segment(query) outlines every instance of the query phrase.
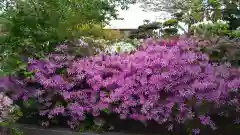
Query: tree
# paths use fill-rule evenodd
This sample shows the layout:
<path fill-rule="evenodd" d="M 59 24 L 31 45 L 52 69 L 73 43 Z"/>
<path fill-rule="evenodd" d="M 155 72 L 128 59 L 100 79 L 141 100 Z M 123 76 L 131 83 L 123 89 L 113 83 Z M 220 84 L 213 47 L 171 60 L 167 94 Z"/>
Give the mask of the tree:
<path fill-rule="evenodd" d="M 238 0 L 223 0 L 223 4 L 225 5 L 225 10 L 223 12 L 223 19 L 229 21 L 229 25 L 231 30 L 234 30 L 240 26 L 240 1 Z"/>
<path fill-rule="evenodd" d="M 219 19 L 221 16 L 220 8 L 221 8 L 220 0 L 138 0 L 138 2 L 142 3 L 142 6 L 144 10 L 163 11 L 165 11 L 171 13 L 174 17 L 180 21 L 184 22 L 190 25 L 190 24 L 198 22 L 204 20 L 204 19 L 215 20 Z M 213 14 L 212 16 L 210 15 Z"/>
<path fill-rule="evenodd" d="M 150 22 L 150 20 L 146 19 L 144 19 L 143 22 L 145 24 L 149 24 Z"/>
<path fill-rule="evenodd" d="M 202 0 L 138 0 L 137 2 L 141 3 L 141 7 L 145 10 L 158 11 L 164 11 L 170 13 L 174 18 L 179 20 L 180 21 L 184 22 L 190 26 L 195 21 L 200 21 L 202 18 L 202 14 L 204 13 Z"/>
<path fill-rule="evenodd" d="M 214 22 L 215 22 L 220 19 L 224 20 L 229 21 L 230 29 L 233 30 L 240 26 L 240 1 L 238 0 L 138 0 L 136 1 L 140 3 L 141 3 L 144 10 L 163 11 L 167 11 L 165 12 L 171 13 L 174 18 L 187 24 L 190 29 L 191 25 L 191 24 L 196 23 L 202 21 L 206 21 L 210 20 Z"/>
<path fill-rule="evenodd" d="M 171 19 L 166 21 L 163 23 L 163 32 L 164 36 L 168 36 L 177 35 L 178 29 L 177 30 L 178 26 L 178 21 L 175 19 Z"/>
<path fill-rule="evenodd" d="M 150 22 L 139 26 L 138 29 L 131 32 L 129 37 L 133 39 L 136 38 L 140 39 L 142 38 L 146 38 L 155 36 L 155 32 L 154 34 L 153 30 L 160 29 L 162 28 L 162 24 L 159 22 L 152 22 L 150 23 Z"/>
<path fill-rule="evenodd" d="M 105 24 L 111 19 L 117 17 L 116 11 L 115 7 L 121 3 L 121 1 L 110 0 L 0 0 L 0 25 L 1 29 L 0 42 L 0 55 L 1 53 L 0 62 L 0 69 L 8 69 L 11 71 L 20 66 L 15 63 L 22 63 L 19 60 L 20 55 L 25 57 L 33 57 L 38 58 L 43 56 L 47 53 L 52 51 L 55 46 L 65 40 L 69 40 L 77 38 L 84 34 L 81 28 L 86 25 Z"/>

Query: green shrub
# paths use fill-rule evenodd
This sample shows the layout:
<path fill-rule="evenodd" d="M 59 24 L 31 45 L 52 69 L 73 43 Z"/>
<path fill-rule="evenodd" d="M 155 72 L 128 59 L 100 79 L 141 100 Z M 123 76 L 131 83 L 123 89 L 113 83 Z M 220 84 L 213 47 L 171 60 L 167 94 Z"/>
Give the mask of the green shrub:
<path fill-rule="evenodd" d="M 229 27 L 228 22 L 220 20 L 219 20 L 216 22 L 209 21 L 199 22 L 197 23 L 192 25 L 191 28 L 192 31 L 194 31 L 194 34 L 196 35 L 207 36 L 205 37 L 214 36 L 223 36 L 228 35 L 229 31 Z"/>
<path fill-rule="evenodd" d="M 2 11 L 0 14 L 0 23 L 1 27 L 0 36 L 0 55 L 1 53 L 0 62 L 0 68 L 4 74 L 18 72 L 19 65 L 20 57 L 25 59 L 29 57 L 40 58 L 44 56 L 53 50 L 57 44 L 64 42 L 66 40 L 70 40 L 77 39 L 81 36 L 89 36 L 94 32 L 90 32 L 86 34 L 80 28 L 85 25 L 90 25 L 90 27 L 96 24 L 101 24 L 105 23 L 112 18 L 116 18 L 115 5 L 106 0 L 77 0 L 73 1 L 63 0 L 25 0 L 11 1 L 10 7 L 7 0 L 1 0 L 0 10 Z"/>
<path fill-rule="evenodd" d="M 236 30 L 232 31 L 233 32 L 229 35 L 235 38 L 240 38 L 240 30 Z"/>
<path fill-rule="evenodd" d="M 240 66 L 240 43 L 239 39 L 231 39 L 228 37 L 213 37 L 211 38 L 203 38 L 205 39 L 200 38 L 199 41 L 200 46 L 203 46 L 202 51 L 206 52 L 211 60 L 211 61 L 219 63 L 229 63 L 234 66 Z"/>
<path fill-rule="evenodd" d="M 166 21 L 163 23 L 163 26 L 168 27 L 173 26 L 177 26 L 178 25 L 178 21 L 175 19 L 170 19 Z"/>

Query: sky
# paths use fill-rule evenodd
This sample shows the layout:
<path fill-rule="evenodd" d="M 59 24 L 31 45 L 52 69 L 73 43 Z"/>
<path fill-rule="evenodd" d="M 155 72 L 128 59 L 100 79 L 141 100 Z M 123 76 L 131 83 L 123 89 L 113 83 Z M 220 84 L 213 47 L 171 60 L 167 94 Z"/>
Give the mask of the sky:
<path fill-rule="evenodd" d="M 169 15 L 165 15 L 168 13 L 164 12 L 146 12 L 142 11 L 142 9 L 139 4 L 134 4 L 136 5 L 132 5 L 128 10 L 119 10 L 119 18 L 123 18 L 125 20 L 113 20 L 111 21 L 109 26 L 106 26 L 106 28 L 112 28 L 125 29 L 138 28 L 138 26 L 142 25 L 144 20 L 146 19 L 152 21 L 159 21 L 163 20 L 164 17 L 170 17 Z M 161 19 L 157 19 L 157 17 L 161 17 Z"/>

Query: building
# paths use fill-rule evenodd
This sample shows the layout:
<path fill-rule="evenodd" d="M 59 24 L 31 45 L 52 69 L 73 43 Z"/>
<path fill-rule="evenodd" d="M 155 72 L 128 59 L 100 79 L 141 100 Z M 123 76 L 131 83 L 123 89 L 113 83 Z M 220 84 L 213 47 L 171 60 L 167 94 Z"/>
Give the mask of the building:
<path fill-rule="evenodd" d="M 123 35 L 128 36 L 131 31 L 138 29 L 138 26 L 143 25 L 144 21 L 145 20 L 149 20 L 149 22 L 162 22 L 171 18 L 171 16 L 169 13 L 161 11 L 157 12 L 149 12 L 151 11 L 146 12 L 141 8 L 139 4 L 135 4 L 135 5 L 130 6 L 129 10 L 123 10 L 119 9 L 119 17 L 123 19 L 109 21 L 111 23 L 103 29 L 106 29 L 119 30 Z M 181 31 L 180 33 L 182 33 Z"/>

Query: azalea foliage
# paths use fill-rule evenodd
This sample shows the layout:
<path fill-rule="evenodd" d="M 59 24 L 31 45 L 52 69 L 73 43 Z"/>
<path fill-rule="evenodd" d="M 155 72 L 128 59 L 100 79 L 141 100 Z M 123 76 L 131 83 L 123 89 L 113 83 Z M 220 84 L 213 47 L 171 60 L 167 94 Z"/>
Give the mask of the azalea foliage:
<path fill-rule="evenodd" d="M 240 65 L 240 43 L 239 39 L 231 39 L 227 37 L 212 37 L 212 38 L 207 40 L 202 38 L 198 38 L 198 42 L 202 49 L 202 51 L 208 54 L 210 58 L 210 60 L 219 63 L 229 63 L 233 65 L 231 66 L 235 66 L 239 67 Z"/>
<path fill-rule="evenodd" d="M 54 53 L 50 54 L 46 59 L 38 60 L 29 60 L 28 69 L 31 74 L 20 77 L 8 77 L 1 80 L 1 87 L 12 91 L 15 98 L 20 99 L 32 104 L 38 111 L 39 115 L 49 122 L 59 117 L 67 117 L 69 126 L 73 128 L 77 127 L 90 115 L 96 118 L 100 116 L 101 112 L 118 114 L 121 119 L 132 119 L 144 122 L 152 120 L 160 124 L 167 124 L 168 130 L 173 130 L 175 124 L 183 124 L 193 120 L 198 122 L 215 130 L 217 126 L 211 118 L 211 114 L 223 115 L 227 113 L 233 116 L 239 116 L 240 106 L 240 97 L 239 93 L 240 83 L 240 71 L 228 65 L 218 65 L 211 63 L 207 54 L 201 52 L 201 49 L 196 41 L 191 39 L 180 39 L 173 43 L 168 43 L 147 39 L 137 51 L 131 54 L 107 55 L 101 54 L 94 56 L 81 59 L 72 56 L 65 52 L 70 48 L 66 45 L 59 46 Z M 199 133 L 198 127 L 194 127 L 194 132 Z"/>

